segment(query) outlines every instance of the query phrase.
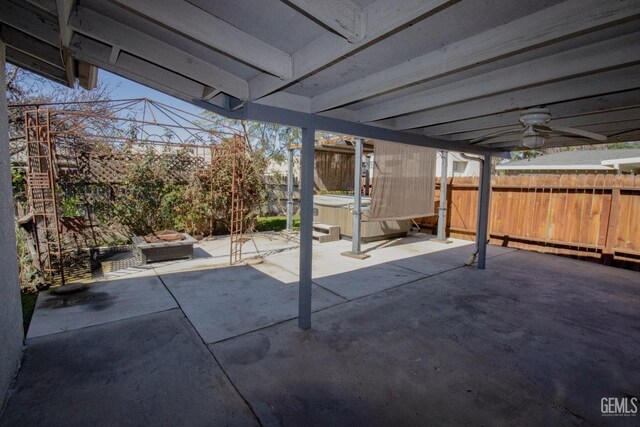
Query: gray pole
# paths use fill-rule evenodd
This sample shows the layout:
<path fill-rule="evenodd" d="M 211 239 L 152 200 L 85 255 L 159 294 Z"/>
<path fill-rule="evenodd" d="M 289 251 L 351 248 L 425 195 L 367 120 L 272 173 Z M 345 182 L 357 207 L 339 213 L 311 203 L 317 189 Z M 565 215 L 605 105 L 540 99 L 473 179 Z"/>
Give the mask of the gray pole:
<path fill-rule="evenodd" d="M 361 189 L 362 167 L 363 141 L 361 138 L 355 138 L 354 170 L 354 197 L 353 220 L 352 243 L 352 253 L 355 255 L 359 255 L 361 251 L 361 246 L 360 242 L 361 234 Z"/>
<path fill-rule="evenodd" d="M 477 269 L 485 269 L 486 257 L 486 246 L 488 234 L 488 221 L 490 200 L 491 180 L 491 154 L 485 154 L 482 166 L 480 187 L 479 190 L 479 198 L 480 205 L 478 217 L 478 231 L 477 235 L 478 253 Z"/>
<path fill-rule="evenodd" d="M 448 162 L 448 152 L 444 150 L 440 151 L 441 159 L 441 175 L 439 211 L 437 237 L 437 241 L 443 242 L 447 241 L 446 231 L 447 209 L 447 194 Z"/>
<path fill-rule="evenodd" d="M 298 326 L 302 329 L 307 329 L 311 328 L 312 268 L 313 220 L 313 199 L 314 177 L 314 156 L 315 128 L 302 128 L 301 171 L 300 194 L 300 230 L 299 275 L 299 313 Z"/>
<path fill-rule="evenodd" d="M 294 185 L 293 172 L 293 150 L 290 146 L 288 152 L 288 165 L 287 188 L 287 217 L 286 226 L 287 230 L 293 230 L 293 189 Z"/>
<path fill-rule="evenodd" d="M 365 195 L 368 196 L 370 195 L 370 188 L 371 168 L 371 157 L 366 155 L 365 160 L 367 166 L 365 176 Z"/>

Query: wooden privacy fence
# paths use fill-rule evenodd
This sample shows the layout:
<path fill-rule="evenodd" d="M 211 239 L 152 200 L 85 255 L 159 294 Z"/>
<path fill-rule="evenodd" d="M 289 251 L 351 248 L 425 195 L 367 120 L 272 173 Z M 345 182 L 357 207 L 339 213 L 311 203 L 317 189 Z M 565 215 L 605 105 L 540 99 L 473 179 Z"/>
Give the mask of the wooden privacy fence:
<path fill-rule="evenodd" d="M 501 176 L 492 177 L 489 230 L 492 243 L 501 245 L 561 254 L 596 257 L 607 263 L 613 259 L 636 262 L 640 262 L 640 175 L 600 175 L 594 174 L 566 175 Z M 447 231 L 451 237 L 474 239 L 477 214 L 478 177 L 449 178 Z M 439 204 L 439 179 L 437 185 L 436 208 Z M 429 224 L 429 219 L 424 218 L 422 224 Z"/>

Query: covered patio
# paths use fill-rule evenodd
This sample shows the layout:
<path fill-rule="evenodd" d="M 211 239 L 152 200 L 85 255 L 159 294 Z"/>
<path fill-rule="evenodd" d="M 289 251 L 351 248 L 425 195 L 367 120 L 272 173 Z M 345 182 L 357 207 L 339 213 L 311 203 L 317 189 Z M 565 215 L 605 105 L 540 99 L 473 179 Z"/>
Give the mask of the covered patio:
<path fill-rule="evenodd" d="M 639 316 L 638 273 L 487 245 L 491 162 L 516 150 L 638 140 L 639 134 L 640 1 L 562 0 L 475 1 L 417 0 L 218 0 L 112 0 L 0 0 L 0 75 L 4 80 L 5 60 L 62 84 L 93 89 L 101 68 L 232 119 L 266 122 L 301 128 L 300 250 L 270 256 L 263 265 L 177 272 L 159 267 L 136 276 L 94 285 L 90 291 L 62 304 L 41 299 L 24 354 L 20 312 L 9 163 L 0 162 L 0 300 L 0 397 L 12 390 L 0 424 L 100 425 L 179 424 L 398 424 L 451 423 L 480 424 L 601 423 L 600 398 L 638 396 Z M 477 268 L 463 267 L 475 245 L 458 243 L 431 249 L 435 242 L 403 240 L 376 249 L 365 261 L 338 256 L 351 245 L 339 241 L 320 248 L 313 244 L 314 142 L 318 131 L 467 154 L 482 163 L 477 220 Z M 9 159 L 5 86 L 0 87 L 0 159 Z"/>
<path fill-rule="evenodd" d="M 373 255 L 364 262 L 343 257 L 338 264 L 325 262 L 350 245 L 341 241 L 314 246 L 313 329 L 301 332 L 296 326 L 298 272 L 289 270 L 295 251 L 266 257 L 263 265 L 185 269 L 189 262 L 158 267 L 146 274 L 94 284 L 88 292 L 64 297 L 40 297 L 28 339 L 23 363 L 0 425 L 274 425 L 505 424 L 601 424 L 600 398 L 611 394 L 633 396 L 640 381 L 636 367 L 640 350 L 640 298 L 637 293 L 638 273 L 574 260 L 493 246 L 487 248 L 492 268 L 481 271 L 463 265 L 474 246 L 462 240 L 446 246 L 420 235 L 364 246 Z"/>

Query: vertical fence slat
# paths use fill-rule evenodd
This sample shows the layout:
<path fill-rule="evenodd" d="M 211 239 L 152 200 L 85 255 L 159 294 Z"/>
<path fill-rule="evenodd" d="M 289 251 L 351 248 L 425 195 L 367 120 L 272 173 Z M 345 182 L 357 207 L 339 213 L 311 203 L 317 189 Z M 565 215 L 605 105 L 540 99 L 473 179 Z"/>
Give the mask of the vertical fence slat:
<path fill-rule="evenodd" d="M 637 255 L 640 248 L 640 176 L 627 175 L 621 176 L 598 174 L 566 174 L 560 175 L 499 176 L 492 179 L 493 194 L 491 200 L 489 229 L 494 242 L 511 246 L 557 253 L 585 255 L 600 257 L 600 252 L 613 255 L 625 251 Z M 477 189 L 478 179 L 474 177 L 458 177 L 451 180 L 448 227 L 453 237 L 473 239 L 475 234 L 477 207 Z"/>

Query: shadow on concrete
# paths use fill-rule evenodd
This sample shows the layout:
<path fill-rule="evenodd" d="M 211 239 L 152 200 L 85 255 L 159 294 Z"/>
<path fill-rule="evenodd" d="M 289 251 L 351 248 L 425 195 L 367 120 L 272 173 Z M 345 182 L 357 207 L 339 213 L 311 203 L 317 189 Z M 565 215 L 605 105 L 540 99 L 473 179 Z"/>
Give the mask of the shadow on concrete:
<path fill-rule="evenodd" d="M 0 426 L 130 426 L 259 425 L 251 412 L 203 343 L 179 310 L 175 309 L 167 311 L 30 340 L 23 359 L 22 366 L 4 414 L 0 418 Z"/>
<path fill-rule="evenodd" d="M 636 420 L 630 417 L 605 418 L 600 412 L 601 397 L 636 397 L 640 371 L 636 369 L 640 350 L 640 274 L 517 250 L 492 259 L 490 269 L 458 268 L 320 311 L 313 314 L 313 330 L 299 331 L 291 321 L 209 346 L 242 394 L 252 404 L 263 424 L 294 425 L 537 425 L 598 424 L 634 425 Z"/>
<path fill-rule="evenodd" d="M 391 260 L 373 265 L 332 254 L 333 248 L 325 249 L 325 275 L 314 278 L 312 330 L 300 331 L 296 325 L 298 288 L 296 275 L 286 268 L 293 257 L 286 253 L 257 265 L 160 273 L 156 276 L 96 284 L 89 292 L 117 295 L 112 305 L 102 310 L 90 310 L 91 303 L 45 305 L 48 324 L 56 324 L 54 317 L 66 312 L 89 318 L 82 330 L 29 338 L 24 363 L 0 425 L 15 425 L 16 420 L 51 420 L 50 425 L 229 424 L 252 424 L 252 410 L 263 425 L 582 424 L 610 422 L 599 414 L 601 397 L 635 396 L 640 379 L 637 363 L 640 352 L 640 274 L 569 259 L 490 246 L 487 271 L 463 266 L 474 246 L 466 245 L 403 258 L 386 254 Z M 149 300 L 171 302 L 155 312 L 135 291 L 155 295 Z M 616 424 L 633 424 L 635 418 L 615 418 Z M 203 353 L 206 343 L 212 354 Z"/>

